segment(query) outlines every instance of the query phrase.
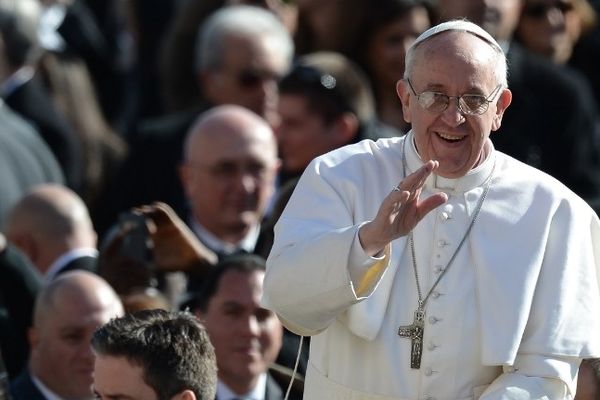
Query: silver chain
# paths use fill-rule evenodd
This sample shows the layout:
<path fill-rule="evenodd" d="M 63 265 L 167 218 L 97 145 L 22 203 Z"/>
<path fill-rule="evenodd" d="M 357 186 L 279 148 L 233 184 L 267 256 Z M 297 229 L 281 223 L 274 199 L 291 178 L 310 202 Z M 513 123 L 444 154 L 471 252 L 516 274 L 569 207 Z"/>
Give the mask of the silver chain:
<path fill-rule="evenodd" d="M 423 299 L 419 278 L 416 261 L 413 233 L 412 229 L 408 234 L 411 251 L 412 261 L 416 284 L 418 295 L 418 309 L 424 310 L 425 305 L 430 296 L 450 267 L 467 238 L 477 218 L 490 189 L 496 164 L 494 163 L 491 173 L 487 179 L 483 194 L 480 198 L 470 223 L 460 242 L 450 259 Z M 405 146 L 409 138 L 404 138 L 402 149 L 403 155 L 403 175 L 405 179 L 407 176 L 407 167 Z"/>

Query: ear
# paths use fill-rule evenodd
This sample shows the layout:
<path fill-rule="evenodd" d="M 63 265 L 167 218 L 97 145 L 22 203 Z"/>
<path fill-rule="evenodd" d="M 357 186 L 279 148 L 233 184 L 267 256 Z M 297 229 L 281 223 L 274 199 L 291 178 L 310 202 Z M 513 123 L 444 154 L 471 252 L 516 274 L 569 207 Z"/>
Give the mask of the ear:
<path fill-rule="evenodd" d="M 498 99 L 496 105 L 496 112 L 493 118 L 492 125 L 492 131 L 496 131 L 500 128 L 503 115 L 505 111 L 511 103 L 512 99 L 512 92 L 508 89 L 504 89 Z"/>
<path fill-rule="evenodd" d="M 172 397 L 171 400 L 197 400 L 196 396 L 192 390 L 185 390 L 181 392 Z"/>
<path fill-rule="evenodd" d="M 19 233 L 15 234 L 12 234 L 8 236 L 9 241 L 17 247 L 21 252 L 25 254 L 30 261 L 37 267 L 37 263 L 39 256 L 39 251 L 38 246 L 35 239 L 29 234 L 25 233 Z"/>
<path fill-rule="evenodd" d="M 335 136 L 338 147 L 351 143 L 358 133 L 360 123 L 356 115 L 350 112 L 346 112 L 336 119 L 334 123 L 333 132 Z"/>
<path fill-rule="evenodd" d="M 408 82 L 404 79 L 402 79 L 397 82 L 396 87 L 396 91 L 401 101 L 402 105 L 403 118 L 407 123 L 411 124 L 410 103 L 411 96 L 411 91 L 408 85 Z"/>

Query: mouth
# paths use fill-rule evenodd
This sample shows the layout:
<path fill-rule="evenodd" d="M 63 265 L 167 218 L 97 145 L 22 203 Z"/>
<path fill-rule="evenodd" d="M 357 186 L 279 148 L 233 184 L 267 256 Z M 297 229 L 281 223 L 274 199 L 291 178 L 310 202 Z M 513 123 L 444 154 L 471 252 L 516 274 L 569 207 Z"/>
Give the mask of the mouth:
<path fill-rule="evenodd" d="M 444 141 L 448 143 L 458 143 L 464 140 L 465 140 L 466 136 L 464 135 L 454 135 L 446 133 L 436 132 L 435 131 L 436 136 Z"/>

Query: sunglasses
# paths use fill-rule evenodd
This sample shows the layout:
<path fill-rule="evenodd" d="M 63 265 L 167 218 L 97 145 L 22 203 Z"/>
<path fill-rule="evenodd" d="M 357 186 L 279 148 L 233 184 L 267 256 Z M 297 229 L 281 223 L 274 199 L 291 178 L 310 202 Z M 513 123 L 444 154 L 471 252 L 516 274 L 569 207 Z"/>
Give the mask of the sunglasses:
<path fill-rule="evenodd" d="M 573 10 L 575 6 L 571 3 L 562 1 L 558 1 L 553 3 L 544 3 L 532 4 L 525 7 L 523 11 L 524 15 L 534 18 L 540 18 L 545 17 L 550 10 L 556 9 L 565 14 Z"/>
<path fill-rule="evenodd" d="M 276 82 L 280 80 L 280 76 L 274 73 L 268 71 L 252 69 L 246 69 L 238 73 L 237 78 L 238 85 L 243 88 L 250 89 L 257 87 L 266 81 L 271 80 Z"/>

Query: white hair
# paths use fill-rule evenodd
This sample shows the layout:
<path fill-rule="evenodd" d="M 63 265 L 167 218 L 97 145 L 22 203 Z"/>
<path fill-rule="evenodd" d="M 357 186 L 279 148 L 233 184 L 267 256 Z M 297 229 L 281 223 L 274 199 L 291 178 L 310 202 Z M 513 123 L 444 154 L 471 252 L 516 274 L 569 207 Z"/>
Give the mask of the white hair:
<path fill-rule="evenodd" d="M 441 33 L 448 31 L 456 31 L 469 33 L 479 38 L 488 44 L 494 51 L 496 55 L 496 62 L 495 71 L 496 77 L 499 83 L 506 87 L 507 85 L 507 73 L 508 69 L 506 57 L 502 48 L 496 40 L 491 35 L 478 25 L 466 20 L 452 20 L 433 26 L 421 34 L 410 47 L 407 52 L 405 64 L 406 65 L 404 77 L 409 79 L 412 69 L 415 55 L 415 51 L 420 44 Z"/>
<path fill-rule="evenodd" d="M 230 5 L 222 8 L 211 14 L 201 27 L 196 38 L 195 65 L 197 71 L 204 71 L 221 67 L 225 49 L 224 41 L 231 35 L 240 35 L 248 37 L 268 37 L 277 41 L 279 45 L 279 50 L 284 58 L 291 62 L 294 52 L 294 46 L 292 38 L 288 30 L 273 12 L 260 7 L 244 5 Z"/>

